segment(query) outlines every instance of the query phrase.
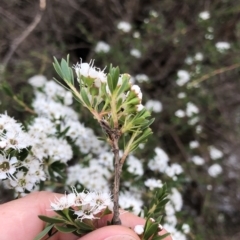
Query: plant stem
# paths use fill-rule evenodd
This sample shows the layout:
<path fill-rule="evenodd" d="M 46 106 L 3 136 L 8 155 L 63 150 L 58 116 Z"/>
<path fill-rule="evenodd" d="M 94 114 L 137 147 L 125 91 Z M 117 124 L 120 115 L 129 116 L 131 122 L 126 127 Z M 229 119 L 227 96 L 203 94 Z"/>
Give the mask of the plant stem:
<path fill-rule="evenodd" d="M 113 195 L 113 200 L 114 204 L 113 211 L 113 216 L 112 223 L 115 225 L 121 225 L 120 215 L 119 210 L 119 194 L 120 184 L 120 180 L 122 169 L 122 164 L 120 163 L 119 150 L 118 143 L 118 139 L 114 139 L 113 142 L 112 148 L 114 155 L 114 176 Z"/>
<path fill-rule="evenodd" d="M 120 182 L 120 178 L 123 164 L 120 162 L 118 141 L 121 135 L 121 131 L 117 128 L 111 128 L 108 123 L 104 120 L 99 121 L 99 122 L 102 128 L 106 133 L 110 141 L 113 153 L 114 153 L 114 175 L 113 194 L 113 201 L 114 205 L 113 210 L 113 216 L 112 223 L 115 225 L 121 225 L 121 221 L 119 215 L 120 215 L 119 210 L 119 196 Z"/>

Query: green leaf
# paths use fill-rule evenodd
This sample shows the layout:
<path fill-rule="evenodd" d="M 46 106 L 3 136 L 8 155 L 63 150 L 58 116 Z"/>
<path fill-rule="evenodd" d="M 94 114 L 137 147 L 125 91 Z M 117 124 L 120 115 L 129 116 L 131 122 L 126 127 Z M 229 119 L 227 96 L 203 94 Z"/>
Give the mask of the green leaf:
<path fill-rule="evenodd" d="M 54 224 L 55 223 L 64 223 L 65 221 L 66 220 L 56 217 L 49 217 L 42 215 L 37 216 L 43 221 Z"/>
<path fill-rule="evenodd" d="M 53 65 L 55 70 L 62 79 L 64 79 L 61 68 L 56 58 L 54 56 L 54 61 Z"/>
<path fill-rule="evenodd" d="M 88 97 L 87 93 L 84 88 L 81 88 L 81 89 L 80 93 L 85 104 L 89 107 L 91 107 L 91 104 Z"/>
<path fill-rule="evenodd" d="M 130 86 L 129 79 L 123 78 L 122 82 L 123 80 L 122 84 L 118 90 L 117 95 L 118 96 L 124 92 L 130 89 Z"/>
<path fill-rule="evenodd" d="M 112 77 L 109 73 L 107 76 L 107 81 L 110 92 L 113 93 L 114 90 L 113 85 Z"/>
<path fill-rule="evenodd" d="M 111 67 L 110 72 L 112 79 L 113 92 L 116 88 L 118 83 L 119 77 L 119 69 L 117 66 L 116 68 L 112 68 Z"/>
<path fill-rule="evenodd" d="M 14 95 L 13 91 L 12 90 L 10 85 L 6 82 L 5 82 L 1 84 L 1 88 L 8 96 L 13 97 Z"/>
<path fill-rule="evenodd" d="M 54 225 L 55 224 L 51 224 L 51 225 L 46 226 L 44 230 L 37 235 L 34 239 L 35 240 L 40 240 L 49 232 L 50 232 Z"/>
<path fill-rule="evenodd" d="M 158 233 L 158 223 L 154 222 L 153 224 L 149 219 L 148 221 L 149 223 L 146 228 L 144 234 L 144 239 L 148 240 L 148 238 L 149 240 L 151 236 L 153 236 Z"/>
<path fill-rule="evenodd" d="M 84 231 L 88 231 L 87 232 L 94 230 L 94 227 L 83 222 L 78 219 L 77 219 L 74 221 L 78 228 Z"/>
<path fill-rule="evenodd" d="M 64 80 L 70 83 L 71 83 L 71 78 L 70 69 L 68 65 L 68 64 L 65 59 L 62 59 L 61 62 L 61 67 L 62 73 L 64 77 Z"/>
<path fill-rule="evenodd" d="M 53 226 L 59 231 L 65 233 L 71 233 L 77 230 L 76 227 L 70 226 L 72 227 L 68 226 L 70 227 L 67 226 L 67 227 L 57 225 Z"/>

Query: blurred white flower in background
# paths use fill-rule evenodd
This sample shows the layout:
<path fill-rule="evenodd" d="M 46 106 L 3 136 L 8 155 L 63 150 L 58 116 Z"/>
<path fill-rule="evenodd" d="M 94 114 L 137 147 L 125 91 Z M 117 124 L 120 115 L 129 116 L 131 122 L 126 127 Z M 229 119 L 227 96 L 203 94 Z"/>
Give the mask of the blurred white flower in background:
<path fill-rule="evenodd" d="M 204 11 L 199 13 L 199 18 L 203 20 L 208 20 L 210 17 L 210 13 L 208 11 Z"/>
<path fill-rule="evenodd" d="M 151 178 L 147 179 L 144 183 L 146 187 L 147 187 L 151 190 L 153 190 L 155 188 L 161 188 L 163 185 L 162 181 L 159 179 L 158 179 Z"/>
<path fill-rule="evenodd" d="M 185 59 L 185 63 L 189 65 L 193 64 L 193 58 L 189 56 Z"/>
<path fill-rule="evenodd" d="M 135 77 L 136 81 L 137 79 L 137 82 L 141 83 L 150 81 L 149 80 L 149 77 L 145 74 L 137 74 Z"/>
<path fill-rule="evenodd" d="M 220 174 L 222 173 L 222 168 L 219 164 L 215 163 L 217 164 L 214 164 L 208 168 L 208 172 L 211 177 L 216 177 Z"/>
<path fill-rule="evenodd" d="M 186 97 L 186 93 L 182 92 L 178 93 L 177 97 L 180 99 L 182 99 Z"/>
<path fill-rule="evenodd" d="M 96 45 L 95 48 L 95 52 L 98 53 L 102 52 L 105 53 L 109 52 L 111 47 L 110 46 L 110 45 L 103 41 L 99 41 Z"/>
<path fill-rule="evenodd" d="M 39 88 L 37 87 L 41 87 L 47 82 L 47 78 L 45 76 L 41 75 L 36 75 L 28 79 L 28 82 L 34 87 Z"/>
<path fill-rule="evenodd" d="M 181 118 L 185 117 L 185 112 L 182 110 L 180 109 L 175 112 L 175 116 Z"/>
<path fill-rule="evenodd" d="M 200 147 L 199 146 L 199 142 L 197 141 L 191 141 L 189 144 L 189 147 L 192 149 Z"/>
<path fill-rule="evenodd" d="M 133 34 L 133 37 L 136 38 L 140 38 L 140 33 L 137 31 L 136 30 Z"/>
<path fill-rule="evenodd" d="M 132 27 L 131 24 L 125 21 L 122 21 L 118 23 L 117 27 L 118 29 L 123 31 L 124 32 L 129 32 L 130 31 Z"/>
<path fill-rule="evenodd" d="M 217 42 L 215 45 L 215 46 L 220 53 L 224 53 L 226 50 L 230 49 L 231 46 L 230 45 L 228 42 Z"/>
<path fill-rule="evenodd" d="M 131 55 L 136 58 L 140 58 L 141 56 L 141 52 L 137 49 L 131 49 L 130 51 L 130 55 Z"/>
<path fill-rule="evenodd" d="M 197 54 L 196 52 L 194 59 L 197 61 L 202 61 L 203 59 L 204 58 L 202 53 L 198 52 Z"/>
<path fill-rule="evenodd" d="M 199 110 L 197 106 L 191 102 L 188 102 L 187 105 L 186 111 L 186 115 L 189 117 L 193 116 L 195 114 L 199 113 Z"/>
<path fill-rule="evenodd" d="M 151 110 L 156 113 L 158 113 L 162 111 L 162 103 L 160 101 L 156 100 L 148 100 L 145 105 L 146 109 Z"/>
<path fill-rule="evenodd" d="M 185 234 L 188 234 L 190 231 L 190 226 L 188 224 L 184 223 L 182 226 L 182 229 Z"/>
<path fill-rule="evenodd" d="M 191 159 L 192 162 L 196 165 L 203 165 L 205 162 L 203 158 L 199 156 L 195 155 L 197 156 L 193 156 Z"/>
<path fill-rule="evenodd" d="M 223 152 L 218 149 L 217 148 L 213 146 L 209 146 L 209 153 L 212 160 L 215 160 L 223 157 Z"/>
<path fill-rule="evenodd" d="M 182 86 L 186 84 L 190 79 L 190 75 L 189 72 L 188 72 L 185 70 L 179 70 L 177 73 L 178 78 L 176 82 L 178 86 Z"/>

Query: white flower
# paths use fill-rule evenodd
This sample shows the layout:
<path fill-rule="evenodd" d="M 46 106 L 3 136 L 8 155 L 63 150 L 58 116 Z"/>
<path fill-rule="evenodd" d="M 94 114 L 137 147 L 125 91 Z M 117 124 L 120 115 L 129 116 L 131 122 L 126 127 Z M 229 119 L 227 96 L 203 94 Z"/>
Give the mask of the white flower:
<path fill-rule="evenodd" d="M 142 176 L 144 171 L 143 170 L 143 166 L 139 159 L 138 159 L 132 155 L 130 155 L 127 160 L 127 170 L 131 173 L 135 175 Z"/>
<path fill-rule="evenodd" d="M 181 118 L 185 117 L 185 112 L 182 110 L 180 109 L 175 112 L 175 116 Z"/>
<path fill-rule="evenodd" d="M 131 55 L 136 58 L 140 58 L 141 56 L 141 52 L 137 49 L 131 49 L 130 51 L 130 55 Z"/>
<path fill-rule="evenodd" d="M 231 46 L 230 45 L 228 42 L 217 42 L 215 45 L 215 46 L 220 53 L 224 53 L 226 50 L 230 49 Z"/>
<path fill-rule="evenodd" d="M 151 178 L 147 179 L 144 183 L 146 187 L 147 187 L 151 190 L 153 190 L 155 188 L 161 188 L 163 185 L 162 181 L 159 179 L 158 179 Z"/>
<path fill-rule="evenodd" d="M 0 154 L 0 179 L 4 179 L 12 177 L 15 172 L 16 172 L 16 168 L 15 164 L 18 162 L 16 157 L 7 158 L 6 156 Z"/>
<path fill-rule="evenodd" d="M 46 82 L 47 82 L 47 78 L 45 76 L 41 75 L 36 75 L 28 79 L 29 84 L 30 84 L 34 87 L 36 88 L 41 87 L 43 87 Z"/>
<path fill-rule="evenodd" d="M 149 77 L 145 74 L 137 74 L 135 77 L 135 78 L 139 83 L 148 82 L 149 81 Z"/>
<path fill-rule="evenodd" d="M 190 231 L 190 226 L 188 224 L 184 223 L 182 226 L 182 229 L 185 234 L 188 234 Z"/>
<path fill-rule="evenodd" d="M 199 113 L 199 111 L 198 107 L 194 104 L 190 102 L 188 102 L 187 105 L 186 111 L 186 115 L 189 117 L 193 116 L 195 114 Z"/>
<path fill-rule="evenodd" d="M 176 82 L 178 86 L 182 86 L 186 84 L 190 79 L 190 77 L 189 73 L 185 70 L 179 70 L 177 73 L 178 78 Z"/>
<path fill-rule="evenodd" d="M 189 58 L 188 56 L 185 60 L 185 63 L 189 65 L 193 64 L 193 58 L 189 56 Z"/>
<path fill-rule="evenodd" d="M 193 156 L 191 159 L 192 162 L 197 165 L 203 165 L 205 163 L 204 159 L 199 156 Z"/>
<path fill-rule="evenodd" d="M 140 37 L 140 33 L 136 31 L 136 32 L 133 33 L 133 37 L 135 38 L 139 38 Z"/>
<path fill-rule="evenodd" d="M 16 192 L 21 192 L 19 193 L 26 191 L 24 190 L 31 191 L 32 191 L 35 185 L 35 183 L 33 177 L 29 174 L 22 171 L 18 171 L 16 174 L 14 179 L 9 179 L 9 183 L 12 188 L 14 188 Z"/>
<path fill-rule="evenodd" d="M 70 207 L 75 205 L 76 197 L 75 193 L 69 193 L 71 194 L 66 194 L 63 196 L 59 198 L 56 197 L 56 198 L 55 202 L 51 202 L 51 207 L 54 211 L 66 209 Z"/>
<path fill-rule="evenodd" d="M 132 85 L 131 87 L 131 91 L 133 91 L 137 96 L 141 101 L 142 99 L 142 93 L 140 87 L 137 85 Z"/>
<path fill-rule="evenodd" d="M 182 167 L 178 164 L 177 163 L 173 163 L 172 165 L 167 167 L 165 170 L 166 175 L 167 175 L 172 178 L 176 175 L 178 175 L 182 173 L 183 171 Z"/>
<path fill-rule="evenodd" d="M 95 67 L 94 66 L 94 61 L 90 61 L 90 63 L 77 63 L 74 67 L 75 70 L 78 77 L 78 78 L 82 78 L 80 77 L 83 76 L 87 78 L 90 78 L 98 80 L 101 82 L 106 83 L 107 81 L 106 74 L 105 74 L 103 69 L 101 72 L 101 70 Z"/>
<path fill-rule="evenodd" d="M 200 147 L 199 146 L 199 142 L 197 141 L 191 141 L 189 144 L 189 147 L 192 149 Z"/>
<path fill-rule="evenodd" d="M 118 29 L 123 31 L 124 32 L 129 32 L 130 31 L 132 27 L 131 24 L 125 21 L 122 21 L 118 23 L 117 27 Z"/>
<path fill-rule="evenodd" d="M 141 104 L 137 104 L 139 105 L 136 105 L 136 110 L 139 112 L 143 110 L 144 108 L 145 107 Z"/>
<path fill-rule="evenodd" d="M 195 117 L 188 120 L 188 124 L 190 125 L 194 125 L 198 123 L 199 122 L 199 118 L 200 117 L 196 116 Z"/>
<path fill-rule="evenodd" d="M 158 113 L 162 111 L 162 103 L 160 101 L 156 100 L 148 100 L 145 105 L 146 109 L 151 110 L 156 113 Z"/>
<path fill-rule="evenodd" d="M 196 126 L 196 133 L 199 134 L 201 133 L 203 129 L 201 125 L 197 125 L 199 126 Z"/>
<path fill-rule="evenodd" d="M 160 148 L 156 147 L 158 148 L 155 148 L 155 150 L 156 156 L 148 162 L 148 167 L 153 171 L 155 171 L 164 172 L 168 165 L 169 159 L 168 155 Z"/>
<path fill-rule="evenodd" d="M 199 53 L 196 53 L 194 58 L 195 58 L 196 61 L 202 61 L 203 59 L 203 54 L 201 52 L 197 52 Z"/>
<path fill-rule="evenodd" d="M 171 193 L 169 197 L 170 201 L 170 202 L 174 207 L 176 211 L 180 211 L 182 209 L 183 203 L 182 195 L 181 194 L 176 188 L 172 188 L 171 191 Z"/>
<path fill-rule="evenodd" d="M 213 164 L 213 165 L 209 167 L 208 172 L 211 177 L 217 177 L 218 175 L 222 173 L 222 167 L 220 165 L 216 163 L 217 164 Z"/>
<path fill-rule="evenodd" d="M 182 92 L 178 93 L 177 97 L 180 99 L 182 99 L 186 97 L 186 93 Z"/>
<path fill-rule="evenodd" d="M 209 146 L 209 151 L 211 159 L 214 160 L 218 159 L 223 157 L 223 152 L 213 146 Z"/>
<path fill-rule="evenodd" d="M 144 231 L 144 225 L 136 225 L 134 228 L 135 233 L 139 235 L 141 235 Z"/>
<path fill-rule="evenodd" d="M 121 192 L 119 196 L 119 203 L 120 207 L 125 209 L 132 208 L 133 213 L 137 214 L 141 211 L 143 206 L 143 201 L 138 197 L 140 196 L 135 196 L 134 193 L 126 191 L 125 192 Z"/>
<path fill-rule="evenodd" d="M 210 18 L 210 13 L 208 11 L 204 11 L 199 13 L 199 18 L 203 19 L 201 20 L 206 20 Z"/>
<path fill-rule="evenodd" d="M 95 52 L 98 53 L 102 52 L 105 53 L 109 52 L 110 50 L 110 45 L 103 41 L 99 41 L 96 46 L 95 48 Z"/>

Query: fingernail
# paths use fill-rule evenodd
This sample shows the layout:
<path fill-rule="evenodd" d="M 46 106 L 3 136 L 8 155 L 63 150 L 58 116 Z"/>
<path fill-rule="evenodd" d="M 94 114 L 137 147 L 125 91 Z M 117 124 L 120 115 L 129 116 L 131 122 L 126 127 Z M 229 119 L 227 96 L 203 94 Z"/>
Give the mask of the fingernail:
<path fill-rule="evenodd" d="M 138 240 L 130 235 L 114 235 L 116 236 L 111 236 L 107 238 L 103 239 L 106 240 Z"/>

